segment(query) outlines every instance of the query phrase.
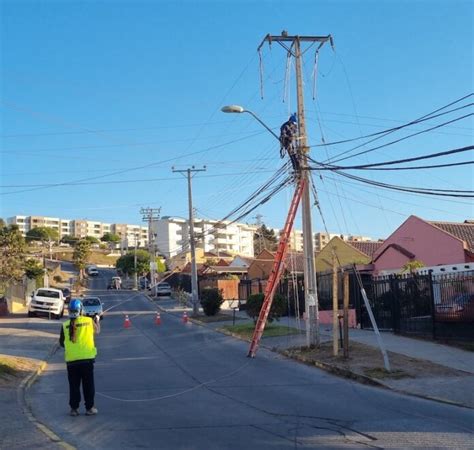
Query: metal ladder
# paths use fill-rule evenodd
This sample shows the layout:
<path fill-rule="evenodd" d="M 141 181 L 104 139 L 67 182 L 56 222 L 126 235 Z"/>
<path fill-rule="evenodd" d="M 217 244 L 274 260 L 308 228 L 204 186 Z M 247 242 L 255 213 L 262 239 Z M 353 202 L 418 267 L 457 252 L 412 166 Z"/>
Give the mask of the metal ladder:
<path fill-rule="evenodd" d="M 276 288 L 279 282 L 285 266 L 285 258 L 287 251 L 291 233 L 294 221 L 306 182 L 303 176 L 298 182 L 293 197 L 283 231 L 280 238 L 278 248 L 275 257 L 272 270 L 265 288 L 264 299 L 259 315 L 253 335 L 248 354 L 247 356 L 254 358 L 256 354 L 259 344 L 265 328 L 266 323 L 272 304 Z"/>

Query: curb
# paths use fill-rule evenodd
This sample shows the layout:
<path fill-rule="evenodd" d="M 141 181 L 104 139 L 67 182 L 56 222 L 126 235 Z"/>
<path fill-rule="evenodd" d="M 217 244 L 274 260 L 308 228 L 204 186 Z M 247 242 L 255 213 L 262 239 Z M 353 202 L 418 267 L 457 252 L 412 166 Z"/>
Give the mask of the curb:
<path fill-rule="evenodd" d="M 49 352 L 46 358 L 35 371 L 25 377 L 21 382 L 17 389 L 17 400 L 27 419 L 33 424 L 54 443 L 68 450 L 75 450 L 75 447 L 63 440 L 43 423 L 38 420 L 34 415 L 29 404 L 26 399 L 26 392 L 46 368 L 48 364 L 47 362 L 58 349 L 60 344 L 56 343 Z"/>

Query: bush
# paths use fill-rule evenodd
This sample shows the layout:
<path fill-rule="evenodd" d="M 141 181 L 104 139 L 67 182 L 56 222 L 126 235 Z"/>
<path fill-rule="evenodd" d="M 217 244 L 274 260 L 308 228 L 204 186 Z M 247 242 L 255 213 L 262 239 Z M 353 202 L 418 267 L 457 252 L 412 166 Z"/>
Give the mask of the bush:
<path fill-rule="evenodd" d="M 286 313 L 287 303 L 285 298 L 277 292 L 274 296 L 271 308 L 269 314 L 266 321 L 270 323 L 274 320 L 278 321 L 280 317 Z M 250 295 L 247 300 L 246 307 L 247 315 L 252 318 L 256 322 L 263 304 L 264 297 L 264 293 Z"/>
<path fill-rule="evenodd" d="M 62 281 L 62 277 L 59 275 L 55 275 L 53 278 L 53 280 L 57 283 L 61 283 Z"/>
<path fill-rule="evenodd" d="M 215 288 L 204 288 L 201 293 L 200 300 L 201 306 L 203 307 L 204 313 L 208 316 L 212 316 L 216 315 L 219 311 L 222 304 L 224 300 L 222 294 L 222 290 Z"/>

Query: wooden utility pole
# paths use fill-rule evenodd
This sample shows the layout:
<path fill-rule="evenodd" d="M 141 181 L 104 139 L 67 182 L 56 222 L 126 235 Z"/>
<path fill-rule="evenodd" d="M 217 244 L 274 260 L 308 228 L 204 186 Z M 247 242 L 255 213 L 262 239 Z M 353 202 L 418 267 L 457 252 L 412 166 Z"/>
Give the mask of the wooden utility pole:
<path fill-rule="evenodd" d="M 266 41 L 270 44 L 276 42 L 286 49 L 289 54 L 295 58 L 296 83 L 298 115 L 298 150 L 301 157 L 302 170 L 300 175 L 306 181 L 302 199 L 302 218 L 303 232 L 304 264 L 306 326 L 306 337 L 307 345 L 319 345 L 320 341 L 319 330 L 319 316 L 317 292 L 317 284 L 315 268 L 315 261 L 310 199 L 309 182 L 308 160 L 307 156 L 310 149 L 307 144 L 304 105 L 304 97 L 302 63 L 302 52 L 301 43 L 307 42 L 311 45 L 316 42 L 320 43 L 318 49 L 327 42 L 333 44 L 331 35 L 325 36 L 291 36 L 284 30 L 280 35 L 267 35 L 258 48 L 258 52 Z"/>
<path fill-rule="evenodd" d="M 332 263 L 332 289 L 333 311 L 333 355 L 337 357 L 339 350 L 338 325 L 338 315 L 339 311 L 338 304 L 338 279 L 337 268 L 336 257 L 333 250 Z"/>
<path fill-rule="evenodd" d="M 192 201 L 192 184 L 191 182 L 193 173 L 206 171 L 206 167 L 198 169 L 193 166 L 185 170 L 176 170 L 172 167 L 172 171 L 178 173 L 185 173 L 188 183 L 188 197 L 189 219 L 189 236 L 191 255 L 191 275 L 192 297 L 193 314 L 194 316 L 198 314 L 198 306 L 199 302 L 198 293 L 198 285 L 197 270 L 195 248 L 194 221 L 194 211 Z"/>
<path fill-rule="evenodd" d="M 349 322 L 348 324 L 349 316 L 349 274 L 346 270 L 343 275 L 343 324 L 344 328 L 343 333 L 343 352 L 344 358 L 349 358 Z"/>

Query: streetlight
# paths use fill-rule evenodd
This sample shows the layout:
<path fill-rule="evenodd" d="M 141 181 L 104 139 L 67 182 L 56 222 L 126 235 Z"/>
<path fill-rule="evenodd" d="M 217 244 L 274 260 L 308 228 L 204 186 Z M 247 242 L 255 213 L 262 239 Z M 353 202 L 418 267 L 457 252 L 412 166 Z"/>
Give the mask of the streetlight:
<path fill-rule="evenodd" d="M 280 139 L 278 135 L 259 118 L 256 114 L 251 111 L 246 109 L 243 107 L 239 105 L 228 105 L 221 108 L 221 111 L 225 113 L 247 113 L 251 115 L 263 126 L 279 141 L 280 141 Z"/>

